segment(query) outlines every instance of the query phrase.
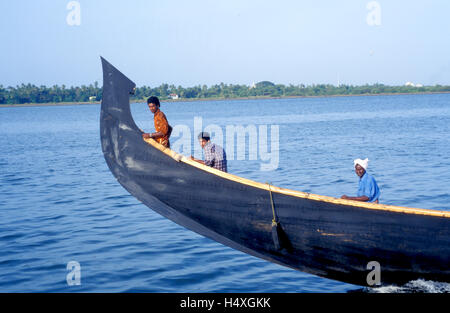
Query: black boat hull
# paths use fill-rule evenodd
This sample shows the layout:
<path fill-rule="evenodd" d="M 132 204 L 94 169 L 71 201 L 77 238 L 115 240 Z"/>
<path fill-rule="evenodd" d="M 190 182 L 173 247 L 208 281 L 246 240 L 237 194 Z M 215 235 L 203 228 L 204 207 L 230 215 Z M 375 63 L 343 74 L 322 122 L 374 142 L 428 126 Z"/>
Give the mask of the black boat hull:
<path fill-rule="evenodd" d="M 450 272 L 448 266 L 450 259 L 450 220 L 448 212 L 407 209 L 393 209 L 363 206 L 347 201 L 332 200 L 291 194 L 278 188 L 272 188 L 273 201 L 277 217 L 281 227 L 280 239 L 283 247 L 277 249 L 272 236 L 272 209 L 269 190 L 258 185 L 196 166 L 172 152 L 156 145 L 143 141 L 141 132 L 132 119 L 129 104 L 129 94 L 136 85 L 106 61 L 102 58 L 104 78 L 103 96 L 100 121 L 102 149 L 108 166 L 121 185 L 144 204 L 165 217 L 191 230 L 216 241 L 254 256 L 295 269 L 323 277 L 359 285 L 367 285 L 367 276 L 372 269 L 366 266 L 374 260 L 380 264 L 381 284 L 400 284 L 419 278 L 450 283 Z"/>

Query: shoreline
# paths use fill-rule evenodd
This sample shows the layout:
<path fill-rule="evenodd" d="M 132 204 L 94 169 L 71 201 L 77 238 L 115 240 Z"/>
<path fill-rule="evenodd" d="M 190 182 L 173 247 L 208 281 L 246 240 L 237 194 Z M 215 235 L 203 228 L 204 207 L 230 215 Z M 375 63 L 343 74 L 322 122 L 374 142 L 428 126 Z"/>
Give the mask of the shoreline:
<path fill-rule="evenodd" d="M 399 93 L 381 93 L 375 94 L 371 93 L 363 94 L 334 95 L 301 96 L 262 96 L 244 97 L 226 98 L 222 97 L 216 98 L 183 98 L 175 100 L 169 99 L 165 100 L 161 100 L 161 102 L 169 103 L 180 102 L 212 101 L 224 101 L 247 100 L 262 100 L 285 99 L 319 98 L 351 97 L 376 96 L 384 96 L 407 95 L 421 95 L 444 94 L 450 94 L 450 91 L 443 91 L 439 92 L 421 92 Z M 69 102 L 47 103 L 35 103 L 13 104 L 0 104 L 0 108 L 23 107 L 59 106 L 86 105 L 101 104 L 101 101 L 94 101 L 90 102 Z M 130 100 L 130 103 L 144 103 L 147 101 L 144 99 L 140 100 Z"/>

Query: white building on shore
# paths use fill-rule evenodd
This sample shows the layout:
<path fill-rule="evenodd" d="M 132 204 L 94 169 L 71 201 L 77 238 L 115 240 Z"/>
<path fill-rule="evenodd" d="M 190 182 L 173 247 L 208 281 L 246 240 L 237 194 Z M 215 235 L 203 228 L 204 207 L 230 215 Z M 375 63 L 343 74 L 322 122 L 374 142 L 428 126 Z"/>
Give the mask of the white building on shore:
<path fill-rule="evenodd" d="M 419 88 L 424 86 L 421 84 L 415 84 L 411 82 L 407 82 L 406 81 L 405 86 L 414 87 Z"/>

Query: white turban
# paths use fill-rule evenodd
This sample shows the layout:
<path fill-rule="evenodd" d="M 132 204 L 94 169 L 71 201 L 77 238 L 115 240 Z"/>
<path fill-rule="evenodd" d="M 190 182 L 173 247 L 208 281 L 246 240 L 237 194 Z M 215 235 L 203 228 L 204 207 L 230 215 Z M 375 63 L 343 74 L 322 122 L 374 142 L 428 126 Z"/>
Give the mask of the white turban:
<path fill-rule="evenodd" d="M 369 159 L 367 158 L 363 160 L 359 159 L 354 160 L 354 165 L 355 167 L 358 163 L 362 168 L 363 166 L 364 170 L 367 170 Z"/>

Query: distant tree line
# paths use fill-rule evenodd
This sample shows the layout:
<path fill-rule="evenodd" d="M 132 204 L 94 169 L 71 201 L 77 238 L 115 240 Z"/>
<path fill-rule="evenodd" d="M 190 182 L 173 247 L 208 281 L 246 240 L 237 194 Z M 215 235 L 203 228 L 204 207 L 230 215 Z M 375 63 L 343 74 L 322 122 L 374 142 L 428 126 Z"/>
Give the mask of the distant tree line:
<path fill-rule="evenodd" d="M 130 98 L 135 101 L 143 100 L 152 95 L 157 96 L 162 100 L 171 99 L 172 95 L 176 95 L 182 99 L 221 98 L 271 97 L 319 96 L 352 95 L 395 93 L 450 92 L 450 86 L 443 86 L 439 85 L 418 87 L 412 86 L 390 86 L 382 84 L 364 85 L 360 86 L 346 85 L 335 86 L 330 84 L 298 85 L 291 85 L 275 84 L 268 81 L 264 81 L 250 86 L 220 83 L 211 86 L 201 85 L 187 88 L 168 84 L 163 84 L 158 87 L 143 86 L 136 88 L 135 94 Z M 44 86 L 37 86 L 29 84 L 6 88 L 0 85 L 0 104 L 48 103 L 101 101 L 102 89 L 96 82 L 88 86 L 74 87 L 67 88 L 65 85 L 48 87 Z"/>
<path fill-rule="evenodd" d="M 86 102 L 94 100 L 101 100 L 102 94 L 102 89 L 99 87 L 97 82 L 88 86 L 74 87 L 66 88 L 66 85 L 49 87 L 43 86 L 37 86 L 30 84 L 4 88 L 1 84 L 0 86 L 0 104 L 13 104 L 36 103 L 49 103 L 72 102 Z"/>

